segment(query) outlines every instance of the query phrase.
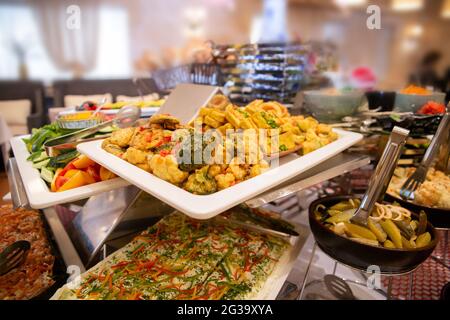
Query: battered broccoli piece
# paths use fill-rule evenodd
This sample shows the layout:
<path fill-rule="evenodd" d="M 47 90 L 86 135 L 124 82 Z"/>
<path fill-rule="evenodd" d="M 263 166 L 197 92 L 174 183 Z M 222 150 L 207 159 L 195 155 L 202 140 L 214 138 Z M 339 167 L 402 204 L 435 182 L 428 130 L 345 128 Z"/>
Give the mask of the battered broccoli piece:
<path fill-rule="evenodd" d="M 184 185 L 184 189 L 192 193 L 202 195 L 209 194 L 213 193 L 217 191 L 217 185 L 215 179 L 211 177 L 208 173 L 209 166 L 204 166 L 204 167 L 195 171 L 195 173 L 191 174 L 188 178 Z"/>

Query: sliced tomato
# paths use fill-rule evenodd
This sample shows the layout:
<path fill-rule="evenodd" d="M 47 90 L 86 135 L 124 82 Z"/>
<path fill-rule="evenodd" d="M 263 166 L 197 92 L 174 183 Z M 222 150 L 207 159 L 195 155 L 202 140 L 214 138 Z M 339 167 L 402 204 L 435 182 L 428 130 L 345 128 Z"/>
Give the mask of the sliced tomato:
<path fill-rule="evenodd" d="M 99 168 L 98 170 L 93 166 L 91 166 L 86 169 L 86 172 L 97 182 L 101 181 L 101 179 L 99 173 Z"/>
<path fill-rule="evenodd" d="M 70 179 L 63 176 L 64 175 L 59 174 L 55 181 L 55 185 L 56 191 L 59 191 L 64 184 Z"/>
<path fill-rule="evenodd" d="M 63 170 L 62 168 L 58 168 L 55 173 L 51 184 L 51 190 L 52 192 L 56 192 L 57 191 L 56 184 L 56 180 L 60 174 Z"/>
<path fill-rule="evenodd" d="M 61 187 L 56 190 L 59 192 L 64 191 L 82 186 L 88 184 L 88 182 L 85 177 L 89 175 L 83 171 L 79 170 L 78 171 L 78 172 L 65 182 Z M 66 180 L 65 176 L 60 178 L 65 178 Z"/>

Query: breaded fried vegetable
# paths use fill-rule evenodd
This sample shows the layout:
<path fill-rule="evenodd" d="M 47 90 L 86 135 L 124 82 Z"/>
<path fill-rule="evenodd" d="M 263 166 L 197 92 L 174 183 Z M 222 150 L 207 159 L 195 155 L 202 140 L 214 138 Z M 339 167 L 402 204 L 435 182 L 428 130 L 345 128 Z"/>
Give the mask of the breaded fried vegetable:
<path fill-rule="evenodd" d="M 208 174 L 209 166 L 204 166 L 204 167 L 195 171 L 195 173 L 191 174 L 188 178 L 183 187 L 186 190 L 192 193 L 202 195 L 209 194 L 213 193 L 217 191 L 217 184 L 214 178 Z"/>
<path fill-rule="evenodd" d="M 123 157 L 122 156 L 126 150 L 127 149 L 124 149 L 115 144 L 112 144 L 109 138 L 107 139 L 105 139 L 102 143 L 102 148 L 109 153 L 119 157 Z"/>
<path fill-rule="evenodd" d="M 227 173 L 223 174 L 219 174 L 215 176 L 215 181 L 216 179 L 218 189 L 220 190 L 225 189 L 235 184 L 235 178 L 233 174 L 231 173 Z"/>
<path fill-rule="evenodd" d="M 111 144 L 114 144 L 120 147 L 124 147 L 128 146 L 137 128 L 131 127 L 130 128 L 126 128 L 119 130 L 113 131 L 109 140 Z"/>
<path fill-rule="evenodd" d="M 154 114 L 149 120 L 149 124 L 158 124 L 162 126 L 163 128 L 168 129 L 176 129 L 177 127 L 180 123 L 178 119 L 168 114 Z"/>
<path fill-rule="evenodd" d="M 181 184 L 189 175 L 189 173 L 182 171 L 178 169 L 178 165 L 176 159 L 173 155 L 169 155 L 164 157 L 160 155 L 154 155 L 151 159 L 149 163 L 150 169 L 152 170 L 153 174 L 164 180 L 165 180 L 177 185 Z"/>
<path fill-rule="evenodd" d="M 123 155 L 123 159 L 131 163 L 136 165 L 139 164 L 143 164 L 148 162 L 147 159 L 149 152 L 147 152 L 137 149 L 133 147 L 129 147 L 125 153 Z"/>

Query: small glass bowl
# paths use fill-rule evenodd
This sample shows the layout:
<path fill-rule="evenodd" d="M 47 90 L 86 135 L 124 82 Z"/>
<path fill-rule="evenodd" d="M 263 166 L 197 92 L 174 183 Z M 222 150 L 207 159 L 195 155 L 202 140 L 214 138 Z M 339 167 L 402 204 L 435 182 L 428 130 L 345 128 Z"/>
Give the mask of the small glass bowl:
<path fill-rule="evenodd" d="M 63 129 L 73 129 L 71 130 L 79 129 L 83 129 L 97 125 L 105 121 L 105 116 L 100 113 L 96 114 L 93 118 L 93 112 L 89 111 L 82 112 L 77 112 L 70 114 L 61 115 L 57 117 L 56 122 L 59 127 Z"/>

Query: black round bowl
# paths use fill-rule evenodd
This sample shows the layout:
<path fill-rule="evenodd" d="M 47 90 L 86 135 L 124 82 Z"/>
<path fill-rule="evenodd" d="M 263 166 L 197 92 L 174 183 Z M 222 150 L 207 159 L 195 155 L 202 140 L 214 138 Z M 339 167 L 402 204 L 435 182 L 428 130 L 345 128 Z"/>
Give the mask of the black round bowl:
<path fill-rule="evenodd" d="M 416 204 L 391 195 L 387 193 L 384 198 L 388 202 L 398 202 L 402 206 L 414 212 L 419 212 L 423 210 L 427 215 L 428 220 L 435 228 L 440 229 L 450 229 L 450 209 L 434 208 Z"/>
<path fill-rule="evenodd" d="M 313 202 L 309 208 L 309 221 L 311 230 L 318 245 L 325 253 L 334 259 L 346 265 L 366 272 L 369 266 L 378 266 L 382 274 L 401 274 L 409 272 L 415 269 L 429 257 L 435 248 L 438 240 L 436 231 L 432 225 L 428 222 L 427 231 L 432 235 L 432 242 L 427 246 L 422 248 L 409 250 L 392 249 L 367 245 L 351 240 L 343 236 L 338 235 L 318 221 L 315 216 L 315 208 L 320 204 L 329 207 L 341 201 L 356 197 L 351 195 L 335 196 L 321 198 Z"/>

